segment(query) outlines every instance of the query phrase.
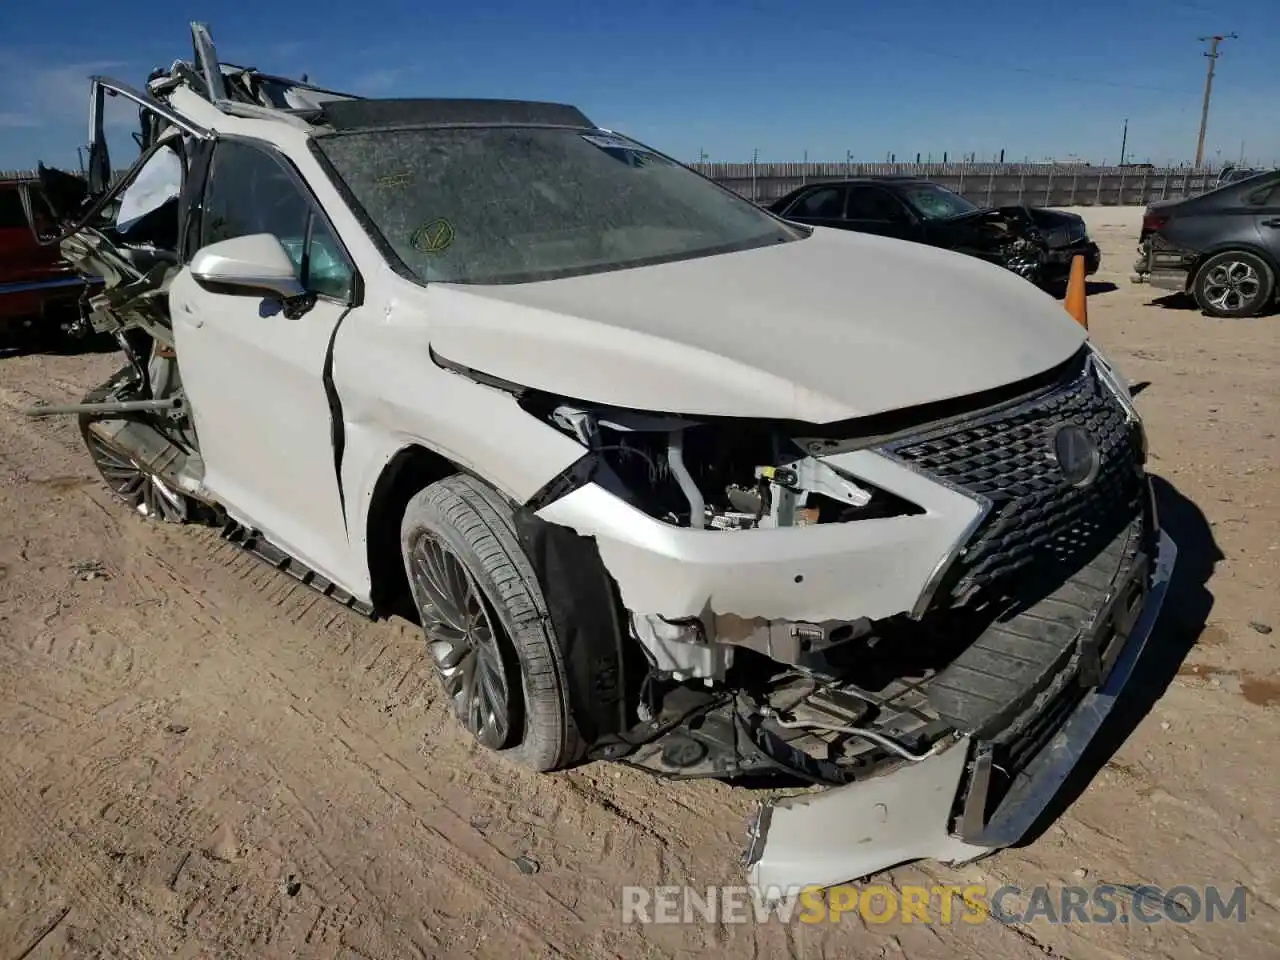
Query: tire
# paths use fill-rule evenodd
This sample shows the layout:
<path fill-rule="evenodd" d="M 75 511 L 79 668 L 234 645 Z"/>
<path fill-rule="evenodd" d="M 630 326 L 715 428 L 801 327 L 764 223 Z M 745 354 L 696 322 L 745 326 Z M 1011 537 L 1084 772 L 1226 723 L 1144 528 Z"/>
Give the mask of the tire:
<path fill-rule="evenodd" d="M 572 765 L 585 752 L 569 707 L 566 674 L 547 606 L 534 572 L 518 542 L 508 503 L 494 490 L 471 476 L 454 475 L 424 488 L 409 501 L 401 525 L 401 555 L 442 691 L 451 700 L 457 719 L 481 745 L 536 771 L 547 772 Z M 500 693 L 505 699 L 505 722 L 494 705 Z M 453 598 L 437 599 L 448 585 Z M 455 625 L 469 623 L 465 638 Z M 502 683 L 496 682 L 496 671 L 502 671 Z"/>
<path fill-rule="evenodd" d="M 1275 275 L 1269 264 L 1258 255 L 1245 251 L 1224 251 L 1208 258 L 1196 271 L 1191 291 L 1200 309 L 1207 315 L 1222 318 L 1244 318 L 1257 316 L 1270 305 L 1275 289 Z"/>
<path fill-rule="evenodd" d="M 114 498 L 128 505 L 134 512 L 147 519 L 163 522 L 182 523 L 205 518 L 206 508 L 186 495 L 172 489 L 152 474 L 142 469 L 127 456 L 104 443 L 90 429 L 90 423 L 108 417 L 82 413 L 78 417 L 81 435 L 97 470 Z M 135 377 L 132 367 L 125 366 L 102 385 L 86 394 L 82 403 L 98 403 L 113 397 Z M 130 415 L 114 415 L 109 419 L 126 418 Z"/>

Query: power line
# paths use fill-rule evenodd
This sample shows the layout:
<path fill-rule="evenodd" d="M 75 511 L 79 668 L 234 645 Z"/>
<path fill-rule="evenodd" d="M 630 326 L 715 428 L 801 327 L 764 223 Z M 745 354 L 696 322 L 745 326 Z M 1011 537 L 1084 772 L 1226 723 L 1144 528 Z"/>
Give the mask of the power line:
<path fill-rule="evenodd" d="M 1225 39 L 1238 39 L 1237 33 L 1199 37 L 1200 42 L 1210 42 L 1210 49 L 1202 54 L 1209 60 L 1204 91 L 1201 117 L 1195 159 L 1195 168 L 1199 169 L 1202 164 L 1205 140 L 1216 61 L 1221 55 L 1218 51 L 1219 45 Z"/>

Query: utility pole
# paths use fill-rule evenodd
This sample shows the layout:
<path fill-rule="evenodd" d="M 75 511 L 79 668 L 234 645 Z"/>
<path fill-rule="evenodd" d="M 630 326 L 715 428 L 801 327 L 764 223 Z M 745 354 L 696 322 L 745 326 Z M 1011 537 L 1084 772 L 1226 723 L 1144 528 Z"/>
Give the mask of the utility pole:
<path fill-rule="evenodd" d="M 1203 54 L 1209 61 L 1204 92 L 1201 120 L 1195 158 L 1195 168 L 1198 169 L 1202 166 L 1204 146 L 1214 74 L 1217 60 L 1220 56 L 1218 49 L 1221 42 L 1226 39 L 1238 39 L 1238 35 L 1234 32 L 1230 34 L 1199 37 L 1200 42 L 1210 42 L 1210 49 Z"/>
<path fill-rule="evenodd" d="M 1120 164 L 1122 167 L 1125 163 L 1127 141 L 1127 132 L 1128 118 L 1125 118 L 1122 139 L 1122 145 L 1120 155 Z"/>

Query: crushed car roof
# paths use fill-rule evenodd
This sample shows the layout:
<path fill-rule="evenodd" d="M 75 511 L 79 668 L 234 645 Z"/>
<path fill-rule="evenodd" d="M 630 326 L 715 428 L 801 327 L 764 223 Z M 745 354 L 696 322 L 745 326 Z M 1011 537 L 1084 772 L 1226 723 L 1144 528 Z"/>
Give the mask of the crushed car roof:
<path fill-rule="evenodd" d="M 547 102 L 500 99 L 442 99 L 408 98 L 404 99 L 357 99 L 334 101 L 325 104 L 314 120 L 318 125 L 329 127 L 336 131 L 404 126 L 432 126 L 518 124 L 561 126 L 585 128 L 594 126 L 583 113 L 571 105 Z"/>
<path fill-rule="evenodd" d="M 176 125 L 197 136 L 207 136 L 218 115 L 284 121 L 322 135 L 372 129 L 510 125 L 595 129 L 594 124 L 576 107 L 563 103 L 516 99 L 410 98 L 369 98 L 319 87 L 303 79 L 295 80 L 220 61 L 207 24 L 191 23 L 193 60 L 176 60 L 169 69 L 152 70 L 144 92 L 107 77 L 94 77 L 96 107 L 91 108 L 92 143 L 101 140 L 101 102 L 104 91 L 111 96 L 122 95 L 157 114 L 149 125 L 144 119 L 143 146 L 149 146 L 167 125 Z"/>

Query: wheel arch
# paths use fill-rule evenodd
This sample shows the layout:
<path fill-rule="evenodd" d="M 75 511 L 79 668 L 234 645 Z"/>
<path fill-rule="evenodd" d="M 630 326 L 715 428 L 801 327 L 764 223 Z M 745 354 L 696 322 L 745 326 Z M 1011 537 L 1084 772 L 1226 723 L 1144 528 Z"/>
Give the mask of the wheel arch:
<path fill-rule="evenodd" d="M 388 458 L 372 487 L 365 524 L 366 558 L 370 579 L 370 599 L 376 616 L 383 617 L 398 614 L 416 622 L 417 613 L 412 601 L 400 553 L 400 525 L 409 501 L 415 494 L 431 484 L 452 475 L 469 472 L 442 454 L 418 442 L 407 442 Z"/>
<path fill-rule="evenodd" d="M 1272 272 L 1273 278 L 1280 280 L 1280 262 L 1262 245 L 1246 241 L 1233 240 L 1228 242 L 1223 242 L 1205 250 L 1193 261 L 1193 268 L 1189 273 L 1189 285 L 1194 283 L 1195 279 L 1204 263 L 1211 258 L 1222 253 L 1243 252 L 1256 256 L 1264 262 Z"/>
<path fill-rule="evenodd" d="M 594 539 L 538 518 L 531 509 L 512 500 L 510 495 L 482 476 L 418 441 L 405 441 L 385 462 L 371 488 L 365 526 L 371 601 L 375 617 L 398 615 L 418 624 L 419 619 L 404 569 L 400 545 L 401 524 L 409 502 L 421 489 L 450 476 L 466 474 L 487 485 L 511 505 L 515 533 L 543 592 L 555 638 L 563 655 L 572 715 L 588 746 L 604 741 L 604 756 L 627 752 L 616 738 L 633 720 L 641 679 L 647 669 L 638 646 L 627 641 L 619 592 L 601 559 Z"/>

